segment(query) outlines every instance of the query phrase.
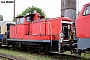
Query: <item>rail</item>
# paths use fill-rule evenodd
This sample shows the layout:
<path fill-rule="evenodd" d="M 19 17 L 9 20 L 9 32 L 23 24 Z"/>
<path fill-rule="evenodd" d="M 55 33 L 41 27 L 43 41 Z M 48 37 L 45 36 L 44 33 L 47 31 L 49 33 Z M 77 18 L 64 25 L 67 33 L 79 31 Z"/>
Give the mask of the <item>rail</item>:
<path fill-rule="evenodd" d="M 17 59 L 13 58 L 3 55 L 0 54 L 0 58 L 11 60 L 15 60 Z"/>
<path fill-rule="evenodd" d="M 26 60 L 26 58 L 24 58 L 11 55 L 13 54 L 8 54 L 0 53 L 0 60 Z M 5 47 L 4 46 L 4 48 L 5 48 Z M 6 49 L 7 49 L 7 48 L 6 47 Z"/>

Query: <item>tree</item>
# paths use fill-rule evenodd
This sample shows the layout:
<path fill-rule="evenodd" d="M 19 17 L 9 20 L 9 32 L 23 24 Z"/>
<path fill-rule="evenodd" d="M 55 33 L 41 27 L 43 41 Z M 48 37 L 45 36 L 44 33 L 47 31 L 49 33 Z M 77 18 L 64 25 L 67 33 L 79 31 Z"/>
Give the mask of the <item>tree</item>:
<path fill-rule="evenodd" d="M 4 16 L 0 15 L 0 21 L 3 21 L 3 17 Z"/>
<path fill-rule="evenodd" d="M 28 13 L 33 13 L 34 9 L 35 10 L 39 13 L 41 14 L 39 15 L 46 17 L 45 12 L 40 8 L 33 6 L 31 8 L 29 7 L 24 10 L 26 11 L 24 11 L 20 14 L 18 15 L 20 16 L 24 16 Z"/>
<path fill-rule="evenodd" d="M 21 14 L 17 15 L 18 16 L 24 16 L 28 13 L 33 13 L 34 9 L 35 10 L 39 13 L 41 14 L 39 15 L 46 17 L 45 12 L 40 8 L 33 6 L 31 7 L 29 7 L 24 10 Z M 12 20 L 15 21 L 15 19 Z"/>
<path fill-rule="evenodd" d="M 17 20 L 15 18 L 11 21 L 15 22 Z"/>

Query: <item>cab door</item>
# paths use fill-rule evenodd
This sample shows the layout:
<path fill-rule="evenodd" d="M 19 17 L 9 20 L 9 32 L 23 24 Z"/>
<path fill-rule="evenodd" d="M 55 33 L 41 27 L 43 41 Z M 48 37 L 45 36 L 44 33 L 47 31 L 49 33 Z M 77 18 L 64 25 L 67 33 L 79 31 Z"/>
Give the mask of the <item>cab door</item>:
<path fill-rule="evenodd" d="M 72 22 L 64 21 L 62 21 L 62 32 L 64 35 L 64 40 L 69 40 L 70 36 L 70 34 Z"/>

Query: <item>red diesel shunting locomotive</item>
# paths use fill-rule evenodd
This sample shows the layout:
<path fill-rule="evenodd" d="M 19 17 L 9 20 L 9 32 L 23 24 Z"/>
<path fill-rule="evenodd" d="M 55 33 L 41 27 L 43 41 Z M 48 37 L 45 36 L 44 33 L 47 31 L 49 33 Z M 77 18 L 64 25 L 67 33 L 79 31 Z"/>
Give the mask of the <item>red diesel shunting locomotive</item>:
<path fill-rule="evenodd" d="M 42 50 L 50 52 L 50 51 L 53 52 L 59 52 L 59 53 L 64 51 L 66 50 L 70 50 L 69 46 L 68 45 L 64 45 L 68 43 L 63 43 L 61 39 L 62 38 L 64 37 L 63 41 L 65 41 L 69 43 L 69 39 L 70 31 L 72 31 L 72 20 L 68 18 L 62 17 L 53 18 L 47 19 L 39 19 L 42 17 L 38 14 L 40 13 L 32 13 L 34 14 L 30 14 L 23 17 L 23 16 L 16 17 L 17 24 L 15 25 L 10 26 L 10 39 L 8 39 L 8 43 L 11 45 L 15 46 L 16 44 L 17 46 L 21 45 L 19 46 L 24 45 L 28 45 L 32 48 L 29 49 L 34 49 L 34 47 L 37 51 L 38 49 L 41 54 Z M 66 36 L 61 36 L 61 35 L 65 35 Z M 45 49 L 48 48 L 48 50 Z M 38 47 L 40 48 L 37 48 Z"/>

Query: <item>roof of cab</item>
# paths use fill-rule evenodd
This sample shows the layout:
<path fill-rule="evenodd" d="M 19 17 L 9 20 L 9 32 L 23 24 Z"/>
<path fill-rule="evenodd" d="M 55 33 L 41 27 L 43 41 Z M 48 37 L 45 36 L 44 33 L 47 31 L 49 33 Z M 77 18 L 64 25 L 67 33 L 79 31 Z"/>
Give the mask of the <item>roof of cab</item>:
<path fill-rule="evenodd" d="M 16 16 L 18 17 L 14 17 L 17 18 L 21 18 L 25 16 Z"/>

